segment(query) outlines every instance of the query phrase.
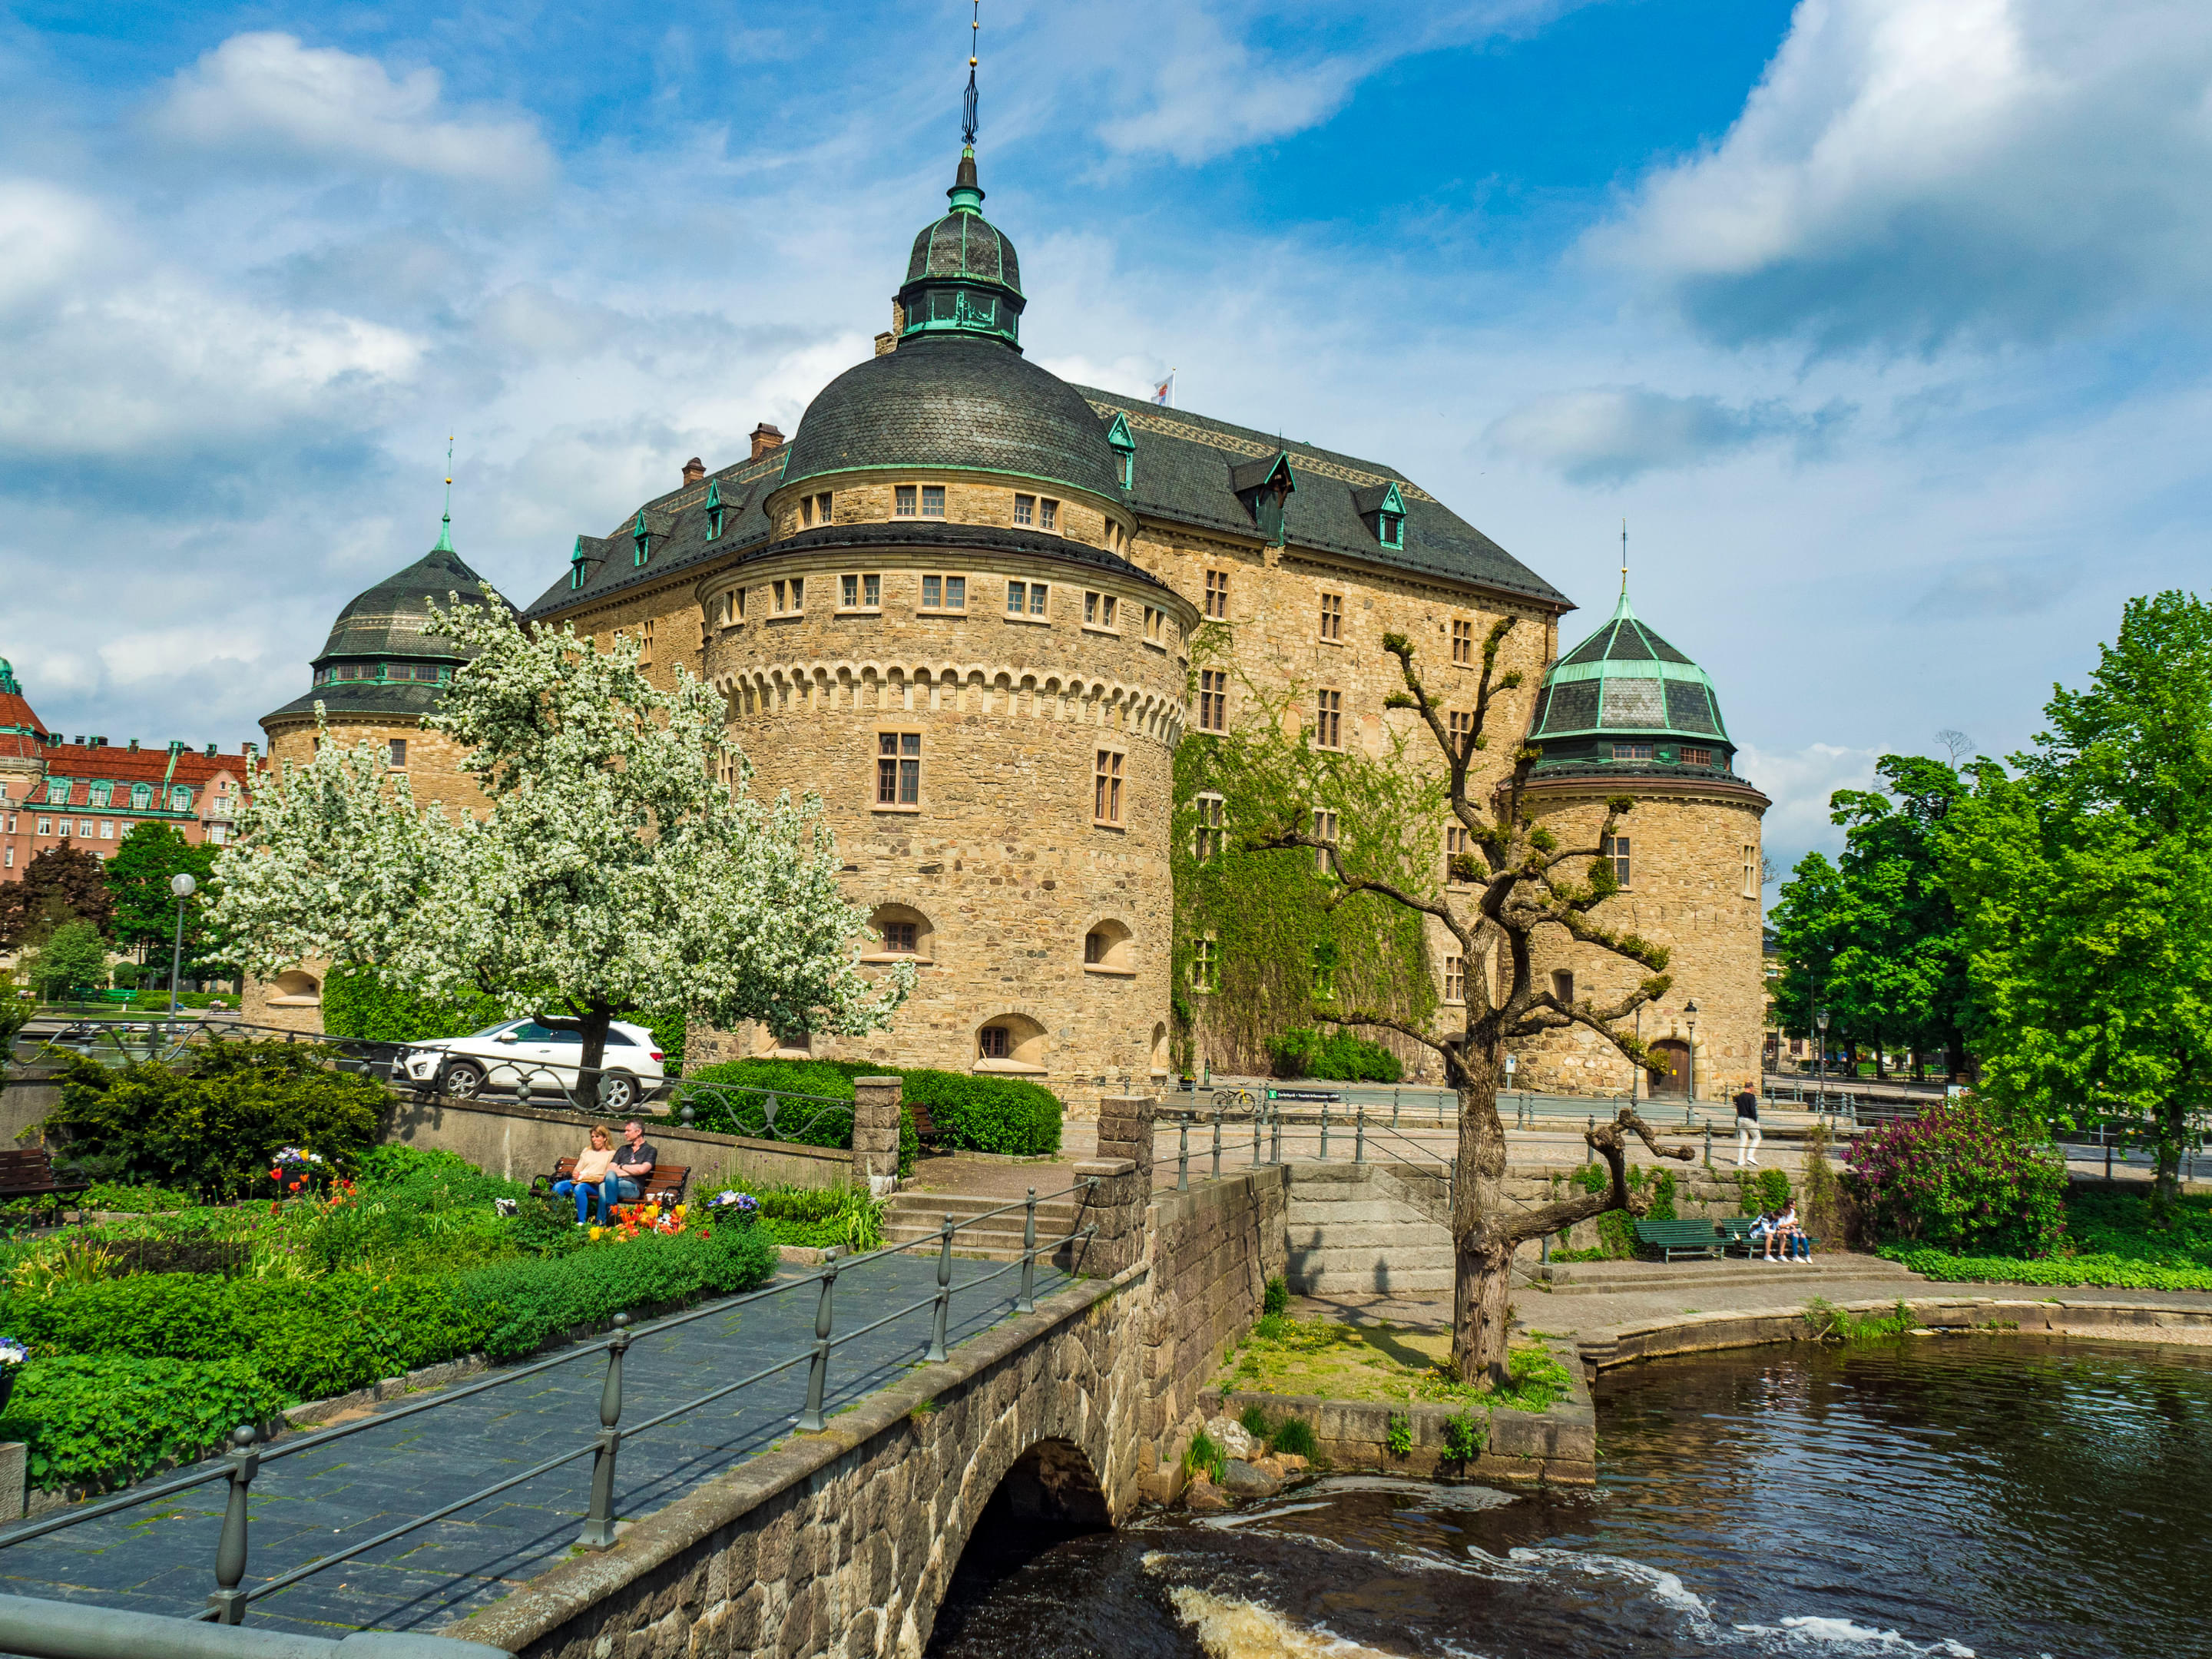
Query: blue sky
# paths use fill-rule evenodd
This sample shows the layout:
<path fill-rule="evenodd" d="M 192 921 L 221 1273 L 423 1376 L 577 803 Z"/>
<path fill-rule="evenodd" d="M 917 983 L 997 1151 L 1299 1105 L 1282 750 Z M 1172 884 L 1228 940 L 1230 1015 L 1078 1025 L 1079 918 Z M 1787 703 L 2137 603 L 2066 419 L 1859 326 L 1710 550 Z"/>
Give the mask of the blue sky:
<path fill-rule="evenodd" d="M 2212 9 L 2160 0 L 1497 0 L 1353 9 L 1221 0 L 986 1 L 981 153 L 989 211 L 1023 249 L 1030 351 L 1057 372 L 1136 391 L 1174 365 L 1185 405 L 1398 465 L 1581 602 L 1571 635 L 1609 604 L 1620 518 L 1630 519 L 1638 608 L 1716 674 L 1747 773 L 1774 795 L 1768 847 L 1779 863 L 1829 839 L 1824 802 L 1886 749 L 1929 750 L 1947 727 L 1999 754 L 2028 739 L 2053 680 L 2078 681 L 2129 594 L 2200 583 L 2212 471 L 2203 437 L 2212 407 Z M 869 350 L 915 228 L 939 210 L 955 155 L 967 7 L 909 4 L 751 7 L 17 4 L 0 27 L 0 643 L 44 717 L 67 732 L 234 744 L 298 690 L 335 609 L 434 538 L 446 434 L 458 434 L 455 541 L 473 564 L 519 599 L 553 580 L 577 531 L 604 533 L 696 452 L 719 465 L 763 418 L 791 430 L 816 389 Z"/>

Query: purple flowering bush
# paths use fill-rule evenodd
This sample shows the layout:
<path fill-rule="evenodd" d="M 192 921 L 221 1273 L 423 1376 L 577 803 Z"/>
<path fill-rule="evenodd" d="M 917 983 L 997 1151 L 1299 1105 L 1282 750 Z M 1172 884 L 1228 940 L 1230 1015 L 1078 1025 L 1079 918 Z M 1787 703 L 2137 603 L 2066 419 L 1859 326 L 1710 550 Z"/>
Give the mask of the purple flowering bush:
<path fill-rule="evenodd" d="M 1847 1183 L 1874 1235 L 1882 1240 L 1968 1254 L 2038 1257 L 2064 1249 L 2066 1172 L 2062 1158 L 2038 1132 L 2026 1132 L 1969 1097 L 1924 1112 L 1919 1119 L 1883 1125 L 1861 1138 L 1850 1152 Z"/>

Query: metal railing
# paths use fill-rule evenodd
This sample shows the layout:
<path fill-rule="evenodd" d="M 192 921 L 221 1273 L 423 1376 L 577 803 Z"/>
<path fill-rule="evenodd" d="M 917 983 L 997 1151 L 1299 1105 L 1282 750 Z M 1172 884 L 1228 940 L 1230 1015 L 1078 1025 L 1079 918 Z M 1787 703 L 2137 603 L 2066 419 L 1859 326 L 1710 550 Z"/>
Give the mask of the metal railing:
<path fill-rule="evenodd" d="M 932 1243 L 927 1239 L 884 1247 L 846 1259 L 829 1249 L 818 1272 L 655 1321 L 644 1331 L 634 1330 L 628 1313 L 615 1314 L 611 1334 L 568 1352 L 441 1393 L 431 1399 L 270 1445 L 250 1423 L 234 1430 L 225 1457 L 197 1471 L 76 1508 L 63 1515 L 0 1532 L 0 1550 L 225 1480 L 229 1486 L 216 1549 L 216 1588 L 192 1621 L 237 1626 L 255 1601 L 588 1455 L 592 1461 L 588 1504 L 577 1544 L 586 1548 L 605 1548 L 616 1540 L 614 1482 L 617 1455 L 623 1443 L 802 1364 L 808 1367 L 804 1408 L 795 1421 L 799 1432 L 820 1432 L 831 1358 L 837 1349 L 927 1309 L 932 1315 L 923 1364 L 945 1359 L 952 1297 L 1019 1271 L 1015 1315 L 1034 1311 L 1037 1255 L 1068 1249 L 1096 1235 L 1096 1224 L 1074 1224 L 1058 1238 L 1040 1242 L 1036 1229 L 1038 1203 L 1083 1193 L 1073 1222 L 1080 1224 L 1099 1183 L 1094 1176 L 1040 1198 L 1033 1188 L 1026 1198 L 959 1221 L 948 1212 L 937 1238 L 936 1288 L 932 1294 L 842 1334 L 835 1329 L 835 1294 L 840 1277 Z M 247 1588 L 250 1488 L 263 1467 L 530 1378 L 599 1352 L 607 1355 L 594 1437 L 438 1508 Z M 640 1334 L 657 1336 L 782 1296 L 801 1293 L 811 1284 L 819 1291 L 812 1342 L 802 1350 L 635 1424 L 623 1424 L 624 1354 Z M 1026 1211 L 1020 1259 L 954 1287 L 951 1266 L 957 1234 L 1016 1208 Z M 142 1650 L 172 1651 L 158 1641 Z M 14 1647 L 12 1631 L 0 1643 Z"/>
<path fill-rule="evenodd" d="M 702 1127 L 712 1132 L 803 1145 L 850 1146 L 856 1105 L 853 1100 L 815 1096 L 783 1090 L 685 1079 L 676 1083 L 664 1104 L 686 1127 Z M 826 1133 L 841 1133 L 841 1139 L 827 1140 L 813 1138 Z M 714 1121 L 699 1123 L 702 1115 Z"/>
<path fill-rule="evenodd" d="M 359 1632 L 337 1639 L 285 1632 L 240 1629 L 204 1630 L 165 1616 L 137 1611 L 0 1595 L 0 1632 L 8 1652 L 35 1659 L 135 1659 L 148 1654 L 164 1659 L 510 1659 L 503 1649 L 443 1636 L 414 1632 Z"/>

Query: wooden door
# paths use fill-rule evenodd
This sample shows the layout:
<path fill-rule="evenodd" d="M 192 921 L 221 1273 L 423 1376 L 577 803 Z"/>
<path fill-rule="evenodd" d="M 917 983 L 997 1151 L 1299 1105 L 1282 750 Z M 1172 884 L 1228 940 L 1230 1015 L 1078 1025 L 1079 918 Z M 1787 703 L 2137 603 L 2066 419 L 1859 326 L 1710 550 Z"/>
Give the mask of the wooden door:
<path fill-rule="evenodd" d="M 1665 1063 L 1666 1070 L 1650 1079 L 1653 1097 L 1687 1097 L 1690 1083 L 1691 1049 L 1687 1042 L 1675 1039 L 1664 1039 L 1651 1045 L 1655 1055 Z"/>

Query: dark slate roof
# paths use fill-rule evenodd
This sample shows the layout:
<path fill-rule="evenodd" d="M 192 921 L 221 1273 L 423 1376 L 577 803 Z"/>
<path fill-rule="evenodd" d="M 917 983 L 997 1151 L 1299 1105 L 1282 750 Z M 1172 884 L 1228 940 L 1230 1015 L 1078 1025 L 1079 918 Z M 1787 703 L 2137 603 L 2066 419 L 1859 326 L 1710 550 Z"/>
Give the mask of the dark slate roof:
<path fill-rule="evenodd" d="M 1134 489 L 1122 496 L 1141 514 L 1249 536 L 1255 532 L 1254 517 L 1237 494 L 1241 468 L 1287 453 L 1297 484 L 1286 507 L 1285 535 L 1290 544 L 1345 555 L 1418 574 L 1487 586 L 1562 610 L 1572 608 L 1565 596 L 1465 520 L 1389 467 L 1249 428 L 1096 388 L 1074 388 L 1099 414 L 1102 432 L 1117 410 L 1126 418 L 1135 443 Z M 1371 515 L 1355 501 L 1355 492 L 1396 481 L 1407 510 L 1402 549 L 1382 546 Z"/>
<path fill-rule="evenodd" d="M 330 717 L 367 716 L 416 719 L 437 708 L 444 688 L 430 684 L 337 682 L 313 689 L 263 717 L 264 723 L 296 716 L 312 716 L 316 703 L 322 703 Z"/>
<path fill-rule="evenodd" d="M 1158 577 L 1120 556 L 1093 545 L 1029 529 L 933 520 L 899 520 L 822 526 L 798 532 L 769 547 L 763 546 L 747 557 L 821 549 L 891 547 L 993 551 L 1045 557 L 1066 563 L 1115 574 L 1134 582 L 1171 593 L 1175 591 Z"/>
<path fill-rule="evenodd" d="M 465 603 L 485 604 L 490 592 L 481 578 L 449 549 L 440 548 L 355 597 L 341 610 L 315 665 L 334 658 L 386 657 L 459 660 L 465 655 L 451 641 L 422 635 L 433 600 L 443 607 L 452 593 Z"/>
<path fill-rule="evenodd" d="M 862 362 L 830 382 L 807 409 L 790 447 L 787 483 L 851 468 L 881 466 L 964 468 L 1018 475 L 1118 497 L 1112 452 L 1099 421 L 1079 392 L 1002 343 L 986 338 L 939 337 L 908 339 L 893 351 Z"/>
<path fill-rule="evenodd" d="M 1021 292 L 1018 259 L 1012 242 L 979 213 L 955 211 L 924 228 L 917 235 L 911 252 L 906 282 L 911 283 L 929 277 L 972 276 Z"/>

